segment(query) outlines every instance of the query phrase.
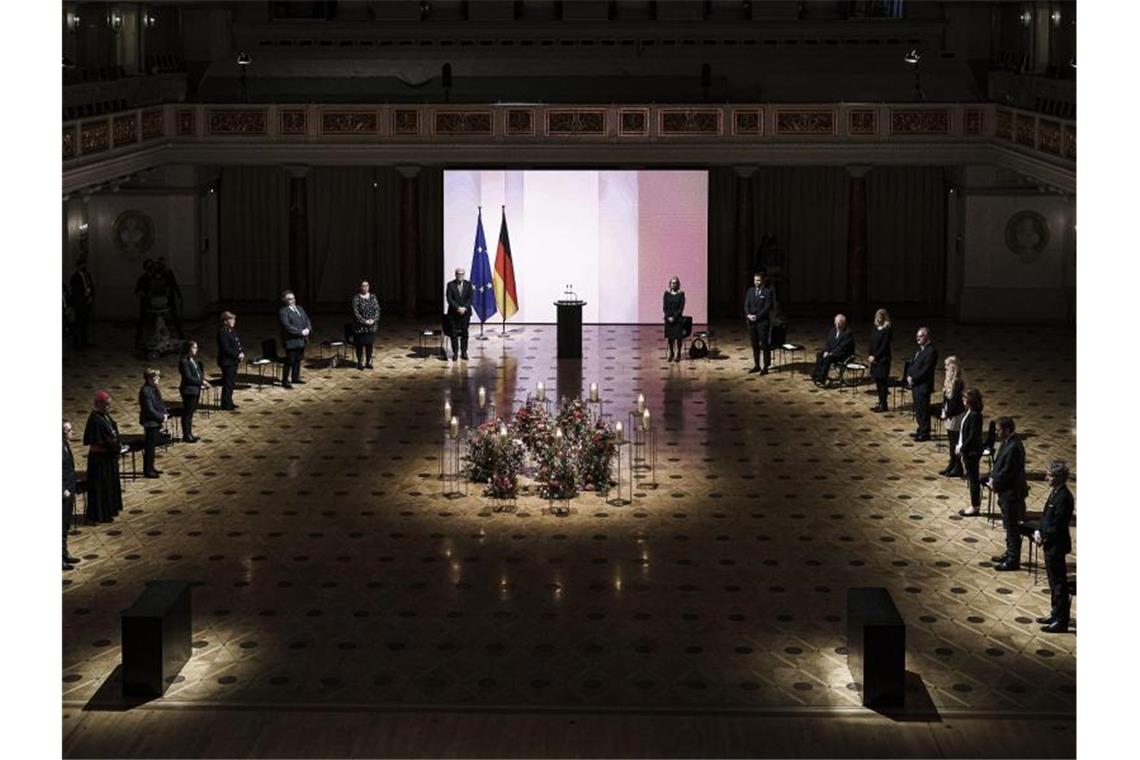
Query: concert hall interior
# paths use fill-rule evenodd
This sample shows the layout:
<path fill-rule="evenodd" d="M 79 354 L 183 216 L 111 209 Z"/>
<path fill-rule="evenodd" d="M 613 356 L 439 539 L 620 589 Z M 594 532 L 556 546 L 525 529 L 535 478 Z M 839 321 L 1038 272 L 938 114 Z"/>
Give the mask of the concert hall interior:
<path fill-rule="evenodd" d="M 1076 757 L 1077 747 L 1077 493 L 1076 2 L 931 0 L 629 1 L 368 0 L 171 2 L 62 2 L 62 170 L 62 323 L 56 356 L 65 429 L 60 709 L 63 757 Z"/>

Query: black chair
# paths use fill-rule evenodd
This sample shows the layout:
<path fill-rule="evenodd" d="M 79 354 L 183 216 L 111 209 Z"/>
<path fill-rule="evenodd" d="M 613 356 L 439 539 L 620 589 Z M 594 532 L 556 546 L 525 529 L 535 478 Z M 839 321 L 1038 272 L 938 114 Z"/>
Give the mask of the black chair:
<path fill-rule="evenodd" d="M 995 453 L 996 437 L 996 420 L 990 420 L 987 433 L 983 441 L 983 456 L 987 458 L 990 470 L 992 471 Z"/>
<path fill-rule="evenodd" d="M 891 391 L 892 395 L 892 406 L 897 412 L 900 408 L 897 396 L 898 393 L 904 393 L 910 389 L 907 383 L 907 377 L 909 374 L 909 368 L 912 362 L 908 359 L 903 365 L 902 373 L 898 379 L 892 378 L 888 379 L 888 387 Z"/>
<path fill-rule="evenodd" d="M 279 365 L 284 366 L 286 358 L 277 353 L 276 338 L 269 338 L 262 341 L 262 353 L 260 357 L 250 363 L 258 368 L 258 373 L 259 377 L 258 388 L 260 390 L 262 383 L 264 368 L 273 365 Z M 274 368 L 271 375 L 271 385 L 277 381 L 277 373 Z"/>

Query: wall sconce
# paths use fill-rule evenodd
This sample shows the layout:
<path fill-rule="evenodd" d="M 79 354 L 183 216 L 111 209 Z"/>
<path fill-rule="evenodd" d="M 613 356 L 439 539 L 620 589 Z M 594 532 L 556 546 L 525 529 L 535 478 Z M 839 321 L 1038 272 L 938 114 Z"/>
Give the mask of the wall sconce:
<path fill-rule="evenodd" d="M 109 23 L 113 31 L 117 33 L 121 31 L 123 24 L 123 16 L 117 11 L 111 11 L 109 19 Z"/>
<path fill-rule="evenodd" d="M 1059 27 L 1062 19 L 1062 15 L 1060 10 L 1055 10 L 1050 14 L 1050 18 L 1054 27 Z"/>
<path fill-rule="evenodd" d="M 1024 9 L 1020 16 L 1020 21 L 1024 27 L 1029 27 L 1032 21 L 1032 12 L 1028 9 Z"/>
<path fill-rule="evenodd" d="M 252 63 L 252 59 L 244 51 L 240 51 L 237 57 L 236 62 L 239 66 L 247 66 Z"/>
<path fill-rule="evenodd" d="M 85 221 L 79 224 L 78 229 L 81 234 L 87 234 L 89 227 L 88 223 Z"/>
<path fill-rule="evenodd" d="M 153 15 L 146 11 L 143 18 L 145 27 L 149 28 L 153 28 L 157 22 L 157 18 Z"/>
<path fill-rule="evenodd" d="M 73 33 L 77 32 L 80 26 L 81 19 L 78 13 L 74 12 L 68 12 L 66 15 L 66 24 L 69 31 Z"/>

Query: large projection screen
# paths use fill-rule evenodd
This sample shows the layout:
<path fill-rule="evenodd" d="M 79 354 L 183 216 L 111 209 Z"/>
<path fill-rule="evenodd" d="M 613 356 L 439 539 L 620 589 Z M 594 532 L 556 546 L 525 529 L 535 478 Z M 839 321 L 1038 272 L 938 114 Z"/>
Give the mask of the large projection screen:
<path fill-rule="evenodd" d="M 490 263 L 493 268 L 505 208 L 518 292 L 519 312 L 510 318 L 511 323 L 555 323 L 555 301 L 563 298 L 568 286 L 586 303 L 583 322 L 613 324 L 661 323 L 662 295 L 672 275 L 679 276 L 686 295 L 686 312 L 697 323 L 707 323 L 707 213 L 708 173 L 703 170 L 642 170 L 634 171 L 552 170 L 447 170 L 444 174 L 444 260 L 448 280 L 457 266 L 471 272 L 478 209 L 480 205 Z"/>

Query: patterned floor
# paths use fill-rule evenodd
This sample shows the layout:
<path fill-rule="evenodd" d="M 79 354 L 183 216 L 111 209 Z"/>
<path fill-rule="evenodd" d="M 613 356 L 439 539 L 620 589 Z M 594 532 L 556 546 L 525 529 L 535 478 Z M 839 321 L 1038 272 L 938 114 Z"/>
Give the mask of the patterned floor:
<path fill-rule="evenodd" d="M 239 413 L 199 416 L 197 445 L 177 444 L 158 456 L 163 479 L 127 483 L 122 516 L 112 525 L 81 528 L 71 547 L 82 563 L 63 577 L 65 727 L 81 703 L 115 701 L 119 645 L 118 615 L 152 578 L 193 581 L 194 655 L 163 701 L 224 704 L 360 704 L 735 709 L 855 708 L 860 703 L 845 662 L 845 588 L 858 585 L 886 585 L 906 619 L 914 705 L 928 699 L 937 710 L 1072 715 L 1076 704 L 1076 636 L 1041 634 L 1032 619 L 1048 612 L 1044 573 L 995 573 L 988 558 L 1001 549 L 1000 528 L 956 515 L 966 501 L 964 483 L 937 476 L 947 456 L 932 443 L 912 443 L 907 413 L 872 414 L 866 389 L 821 391 L 787 366 L 765 377 L 745 374 L 752 361 L 739 324 L 717 326 L 723 359 L 665 364 L 659 327 L 586 326 L 584 363 L 557 365 L 553 327 L 522 327 L 508 339 L 472 340 L 471 361 L 458 366 L 417 351 L 416 323 L 393 323 L 378 339 L 375 372 L 324 366 L 311 350 L 303 387 L 238 390 Z M 615 508 L 593 493 L 577 497 L 569 517 L 552 516 L 538 497 L 522 499 L 516 512 L 495 512 L 474 486 L 467 497 L 447 499 L 438 478 L 443 400 L 448 397 L 467 423 L 479 384 L 492 389 L 500 411 L 542 381 L 565 394 L 597 380 L 609 411 L 623 416 L 641 391 L 659 427 L 657 487 L 638 487 L 633 505 Z M 1013 414 L 1024 433 L 1032 478 L 1055 456 L 1075 462 L 1075 336 L 1064 328 L 955 326 L 931 325 L 942 356 L 955 351 L 986 398 L 987 415 Z M 135 402 L 143 362 L 128 355 L 131 329 L 100 325 L 93 337 L 99 348 L 65 360 L 64 409 L 81 431 L 93 390 L 107 387 L 115 397 L 122 432 L 137 432 Z M 273 333 L 266 319 L 249 318 L 238 326 L 248 346 Z M 825 317 L 790 331 L 813 347 L 829 322 Z M 160 359 L 165 397 L 177 398 L 175 358 Z M 896 357 L 910 354 L 915 323 L 896 325 Z M 1040 510 L 1047 487 L 1033 482 L 1029 510 Z"/>

